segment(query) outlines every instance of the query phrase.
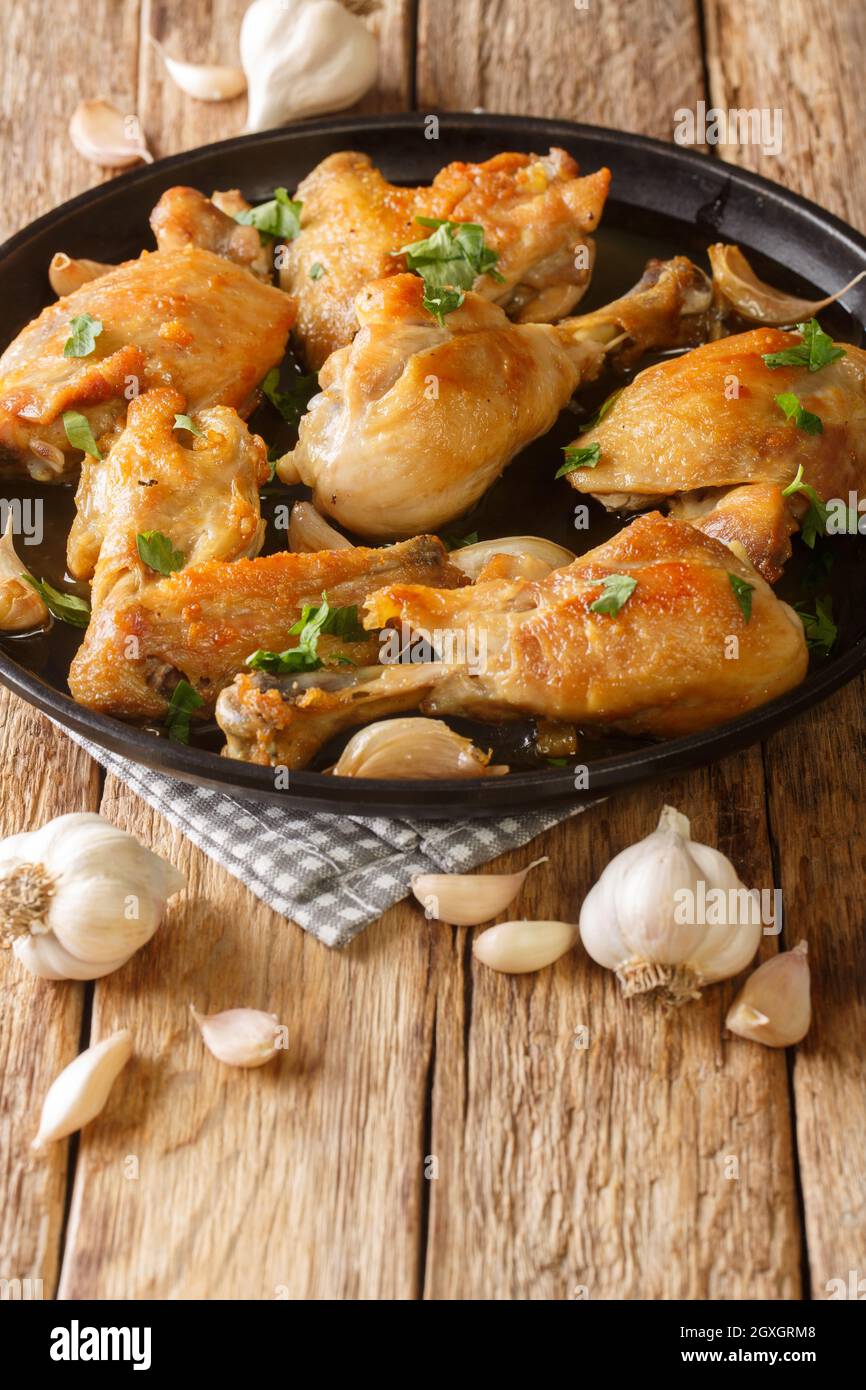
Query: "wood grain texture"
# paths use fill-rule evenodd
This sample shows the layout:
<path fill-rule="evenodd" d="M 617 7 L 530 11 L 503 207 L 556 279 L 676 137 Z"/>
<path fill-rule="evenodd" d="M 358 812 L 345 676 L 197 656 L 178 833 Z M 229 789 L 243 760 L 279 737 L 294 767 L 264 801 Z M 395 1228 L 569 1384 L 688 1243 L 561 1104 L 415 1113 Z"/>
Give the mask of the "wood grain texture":
<path fill-rule="evenodd" d="M 862 1040 L 866 1034 L 866 942 L 863 929 L 866 780 L 862 755 L 866 682 L 861 678 L 770 740 L 765 752 L 772 833 L 785 906 L 785 939 L 790 948 L 803 936 L 809 943 L 814 1005 L 813 1028 L 794 1056 L 793 1085 L 800 1169 L 813 1298 L 827 1298 L 829 1280 L 866 1277 L 866 1178 L 862 1159 L 866 1143 L 866 1068 Z M 706 13 L 712 101 L 719 106 L 780 108 L 783 114 L 783 153 L 776 159 L 752 145 L 721 150 L 722 155 L 801 191 L 861 229 L 866 228 L 866 162 L 860 130 L 863 96 L 861 56 L 866 42 L 866 10 L 855 0 L 830 6 L 788 5 L 780 28 L 778 7 L 765 0 L 746 6 L 731 6 L 710 0 Z"/>

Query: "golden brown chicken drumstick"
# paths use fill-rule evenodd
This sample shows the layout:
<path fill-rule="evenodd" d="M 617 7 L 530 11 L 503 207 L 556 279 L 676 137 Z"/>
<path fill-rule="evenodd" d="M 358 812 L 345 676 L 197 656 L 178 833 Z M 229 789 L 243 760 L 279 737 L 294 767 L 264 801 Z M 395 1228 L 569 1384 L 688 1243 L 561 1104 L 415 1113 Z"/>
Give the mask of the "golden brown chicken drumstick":
<path fill-rule="evenodd" d="M 82 458 L 82 448 L 70 443 L 63 417 L 67 411 L 84 416 L 98 447 L 101 436 L 121 426 L 131 397 L 153 386 L 172 385 L 183 394 L 191 412 L 219 404 L 247 411 L 255 401 L 255 389 L 268 370 L 281 360 L 294 311 L 292 301 L 280 291 L 257 281 L 245 268 L 209 251 L 190 246 L 184 249 L 149 253 L 108 271 L 47 308 L 19 334 L 0 359 L 0 470 L 27 471 L 40 481 L 51 481 L 73 472 Z M 103 326 L 85 356 L 66 355 L 64 349 L 72 334 L 72 320 L 86 316 Z"/>
<path fill-rule="evenodd" d="M 489 720 L 535 715 L 635 734 L 671 737 L 691 733 L 727 721 L 785 692 L 804 679 L 808 658 L 801 621 L 754 571 L 719 542 L 682 523 L 654 513 L 638 519 L 611 540 L 540 581 L 494 580 L 449 592 L 398 583 L 383 587 L 367 601 L 365 625 L 377 629 L 396 622 L 416 633 L 430 634 L 442 660 L 431 666 L 384 666 L 349 675 L 286 677 L 243 674 L 219 698 L 216 718 L 226 735 L 228 756 L 289 767 L 304 765 L 336 732 L 388 711 L 388 690 L 395 685 L 395 708 L 405 710 L 411 697 L 425 713 L 463 715 Z M 483 648 L 483 663 L 449 660 L 448 643 L 437 643 L 436 633 L 463 634 L 465 642 L 451 642 L 453 653 Z"/>
<path fill-rule="evenodd" d="M 683 257 L 664 263 L 652 262 L 634 291 L 602 310 L 558 324 L 512 324 L 500 307 L 468 291 L 461 306 L 445 316 L 442 327 L 423 305 L 424 285 L 419 277 L 405 273 L 370 284 L 357 299 L 361 328 L 351 345 L 332 354 L 319 376 L 320 389 L 302 419 L 297 447 L 279 462 L 277 471 L 285 483 L 302 481 L 314 489 L 315 507 L 364 537 L 388 537 L 431 531 L 463 513 L 482 496 L 519 450 L 550 428 L 580 382 L 594 381 L 611 353 L 628 358 L 648 349 L 685 342 L 711 301 L 708 278 Z"/>
<path fill-rule="evenodd" d="M 798 490 L 785 499 L 781 494 L 802 469 L 802 480 L 822 498 L 848 498 L 849 489 L 861 494 L 866 486 L 866 351 L 832 342 L 815 327 L 804 334 L 769 328 L 757 329 L 700 346 L 678 358 L 649 367 L 621 392 L 599 423 L 579 437 L 574 444 L 596 453 L 596 462 L 568 474 L 572 486 L 599 499 L 606 507 L 638 509 L 675 497 L 677 514 L 727 541 L 738 541 L 767 578 L 776 579 L 790 551 L 789 534 L 808 503 L 808 495 Z"/>
<path fill-rule="evenodd" d="M 299 185 L 296 197 L 303 202 L 300 234 L 287 248 L 281 286 L 300 301 L 295 331 L 309 366 L 316 371 L 333 351 L 348 344 L 356 332 L 355 299 L 367 283 L 405 269 L 405 258 L 394 254 L 425 235 L 414 220 L 420 216 L 481 225 L 487 246 L 499 256 L 496 265 L 501 281 L 482 275 L 473 288 L 504 306 L 520 322 L 556 320 L 571 311 L 590 282 L 594 249 L 590 234 L 599 224 L 611 177 L 607 168 L 581 178 L 575 161 L 562 149 L 551 149 L 546 157 L 506 152 L 480 164 L 456 162 L 441 170 L 430 187 L 406 188 L 390 184 L 364 153 L 344 152 L 329 156 Z"/>

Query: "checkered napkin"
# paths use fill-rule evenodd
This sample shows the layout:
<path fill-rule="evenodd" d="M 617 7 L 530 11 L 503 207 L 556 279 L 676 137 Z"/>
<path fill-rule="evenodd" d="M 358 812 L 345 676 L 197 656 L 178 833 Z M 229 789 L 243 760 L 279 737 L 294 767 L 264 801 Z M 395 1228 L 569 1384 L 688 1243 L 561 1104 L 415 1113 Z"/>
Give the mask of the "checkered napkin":
<path fill-rule="evenodd" d="M 312 813 L 268 803 L 241 800 L 210 789 L 166 777 L 98 747 L 78 735 L 70 734 L 92 757 L 131 788 L 206 853 L 241 880 L 256 896 L 330 947 L 341 947 L 409 892 L 410 878 L 419 873 L 472 871 L 509 849 L 524 845 L 552 825 L 587 808 L 583 805 L 519 814 L 496 820 L 437 822 Z"/>

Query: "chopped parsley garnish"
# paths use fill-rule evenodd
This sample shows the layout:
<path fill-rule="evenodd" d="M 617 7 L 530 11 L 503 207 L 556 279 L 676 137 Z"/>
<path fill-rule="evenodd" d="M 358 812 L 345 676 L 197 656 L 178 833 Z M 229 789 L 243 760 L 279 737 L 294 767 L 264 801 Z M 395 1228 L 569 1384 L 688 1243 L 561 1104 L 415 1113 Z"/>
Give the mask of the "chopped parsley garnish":
<path fill-rule="evenodd" d="M 429 287 L 471 288 L 477 277 L 486 273 L 499 283 L 504 283 L 504 277 L 494 269 L 499 255 L 485 244 L 483 227 L 479 224 L 459 223 L 441 219 L 417 217 L 416 222 L 423 226 L 434 229 L 429 237 L 404 246 L 396 254 L 405 254 L 408 269 L 421 275 Z"/>
<path fill-rule="evenodd" d="M 564 448 L 565 461 L 554 476 L 558 479 L 580 468 L 587 468 L 594 469 L 600 463 L 601 448 L 600 444 L 596 442 L 586 446 L 569 445 Z"/>
<path fill-rule="evenodd" d="M 585 433 L 594 428 L 605 418 L 625 388 L 621 387 L 611 393 L 603 402 L 595 413 L 581 428 L 581 433 Z"/>
<path fill-rule="evenodd" d="M 160 574 L 167 575 L 182 568 L 185 562 L 185 558 L 182 552 L 173 549 L 171 540 L 158 530 L 136 534 L 136 543 L 139 556 L 143 563 Z"/>
<path fill-rule="evenodd" d="M 798 606 L 796 611 L 803 621 L 807 644 L 810 649 L 828 654 L 835 643 L 838 633 L 837 627 L 833 620 L 831 599 L 816 599 L 814 614 L 804 607 Z"/>
<path fill-rule="evenodd" d="M 603 581 L 604 587 L 604 594 L 590 604 L 590 610 L 595 612 L 613 615 L 618 613 L 631 596 L 637 586 L 637 580 L 630 576 L 618 574 L 613 574 L 605 577 Z"/>
<path fill-rule="evenodd" d="M 464 291 L 460 289 L 452 289 L 447 287 L 431 286 L 425 280 L 425 287 L 421 305 L 438 321 L 440 327 L 444 327 L 444 317 L 462 305 L 464 298 Z"/>
<path fill-rule="evenodd" d="M 315 394 L 318 384 L 318 378 L 316 372 L 306 375 L 294 374 L 289 377 L 287 389 L 279 389 L 279 369 L 274 367 L 267 374 L 261 384 L 261 390 L 267 399 L 290 425 L 297 427 L 301 417 L 305 412 L 310 399 Z"/>
<path fill-rule="evenodd" d="M 810 505 L 801 523 L 801 532 L 804 542 L 810 549 L 814 549 L 816 538 L 825 534 L 828 515 L 828 508 L 812 486 L 802 481 L 804 465 L 800 464 L 795 479 L 782 491 L 783 498 L 801 492 L 808 497 Z"/>
<path fill-rule="evenodd" d="M 478 532 L 475 531 L 463 537 L 452 534 L 441 536 L 442 542 L 446 550 L 450 552 L 456 550 L 478 543 Z"/>
<path fill-rule="evenodd" d="M 19 577 L 29 584 L 40 596 L 51 614 L 70 625 L 81 628 L 87 628 L 91 612 L 88 601 L 73 594 L 57 590 L 46 581 L 39 581 L 25 571 Z"/>
<path fill-rule="evenodd" d="M 81 449 L 84 453 L 100 461 L 102 456 L 95 442 L 90 425 L 86 417 L 78 412 L 70 410 L 63 413 L 62 417 L 65 433 L 70 444 L 75 448 Z"/>
<path fill-rule="evenodd" d="M 822 330 L 817 320 L 813 318 L 806 322 L 797 324 L 796 329 L 802 336 L 803 341 L 798 345 L 775 353 L 763 354 L 763 361 L 771 369 L 786 367 L 807 367 L 810 372 L 815 372 L 846 355 L 844 349 L 834 346 L 832 338 Z"/>
<path fill-rule="evenodd" d="M 189 415 L 181 414 L 175 414 L 174 428 L 186 430 L 199 437 L 205 437 L 205 432 L 195 424 Z"/>
<path fill-rule="evenodd" d="M 203 705 L 204 701 L 202 697 L 187 680 L 181 679 L 173 691 L 165 723 L 169 738 L 173 741 L 185 744 L 189 744 L 191 716 L 194 711 Z"/>
<path fill-rule="evenodd" d="M 89 314 L 85 314 L 73 317 L 70 323 L 71 333 L 64 346 L 63 353 L 66 358 L 72 357 L 79 358 L 87 356 L 95 350 L 95 339 L 103 332 L 103 325 L 102 321 L 92 318 Z"/>
<path fill-rule="evenodd" d="M 746 623 L 750 621 L 752 610 L 752 594 L 756 586 L 731 572 L 728 572 L 729 581 L 735 597 Z"/>
<path fill-rule="evenodd" d="M 794 419 L 796 427 L 810 434 L 815 435 L 823 433 L 823 425 L 820 417 L 808 411 L 802 406 L 798 396 L 792 392 L 778 394 L 774 399 L 776 404 L 783 412 L 788 420 Z"/>
<path fill-rule="evenodd" d="M 244 210 L 234 215 L 236 221 L 245 225 L 253 225 L 258 229 L 262 237 L 283 240 L 292 240 L 300 233 L 300 215 L 303 205 L 301 201 L 292 200 L 285 188 L 276 188 L 272 199 L 249 209 Z"/>
<path fill-rule="evenodd" d="M 319 281 L 325 273 L 325 269 L 320 262 L 315 262 L 311 267 L 309 273 L 309 278 L 314 281 Z"/>
<path fill-rule="evenodd" d="M 298 635 L 298 646 L 279 653 L 259 649 L 246 658 L 246 665 L 254 669 L 267 671 L 274 674 L 286 674 L 319 669 L 323 664 L 318 652 L 318 641 L 321 634 L 336 635 L 349 642 L 366 640 L 367 634 L 359 622 L 357 604 L 331 609 L 325 592 L 320 606 L 305 605 L 299 619 L 289 630 L 289 635 Z M 335 659 L 352 664 L 348 657 L 339 657 Z"/>

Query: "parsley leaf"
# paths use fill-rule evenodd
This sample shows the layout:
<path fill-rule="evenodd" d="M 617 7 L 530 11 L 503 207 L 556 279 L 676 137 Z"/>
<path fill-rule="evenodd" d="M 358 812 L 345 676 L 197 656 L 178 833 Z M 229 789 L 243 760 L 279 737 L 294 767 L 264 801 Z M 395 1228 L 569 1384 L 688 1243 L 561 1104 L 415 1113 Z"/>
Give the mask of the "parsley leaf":
<path fill-rule="evenodd" d="M 235 214 L 235 220 L 241 224 L 256 226 L 262 237 L 284 240 L 293 240 L 300 233 L 300 215 L 303 203 L 290 198 L 286 189 L 281 187 L 275 190 L 273 199 Z"/>
<path fill-rule="evenodd" d="M 95 339 L 103 332 L 103 325 L 102 321 L 92 318 L 89 314 L 85 314 L 73 317 L 70 323 L 71 333 L 64 346 L 63 353 L 66 358 L 74 357 L 78 358 L 85 357 L 94 351 L 95 345 Z"/>
<path fill-rule="evenodd" d="M 774 399 L 776 404 L 783 412 L 788 420 L 794 419 L 796 427 L 807 433 L 814 435 L 823 433 L 823 425 L 820 417 L 806 410 L 801 404 L 798 396 L 792 392 L 787 392 L 777 395 Z"/>
<path fill-rule="evenodd" d="M 160 574 L 166 575 L 183 568 L 185 561 L 183 553 L 173 549 L 171 540 L 158 530 L 136 534 L 136 543 L 139 556 L 143 563 Z"/>
<path fill-rule="evenodd" d="M 297 427 L 301 417 L 305 412 L 310 399 L 315 394 L 318 384 L 317 374 L 301 375 L 297 373 L 290 375 L 287 389 L 279 389 L 279 369 L 274 367 L 267 374 L 261 384 L 261 390 L 267 399 L 290 425 Z"/>
<path fill-rule="evenodd" d="M 603 581 L 604 587 L 604 594 L 589 605 L 591 611 L 613 615 L 617 614 L 631 596 L 637 586 L 637 580 L 630 576 L 618 574 L 612 574 L 605 577 Z"/>
<path fill-rule="evenodd" d="M 825 600 L 815 599 L 815 613 L 811 613 L 807 608 L 799 606 L 795 610 L 803 621 L 807 644 L 810 649 L 828 654 L 834 645 L 838 635 L 838 629 L 833 620 L 832 611 L 832 602 L 829 598 Z"/>
<path fill-rule="evenodd" d="M 446 534 L 441 537 L 442 542 L 447 552 L 461 549 L 477 543 L 479 538 L 477 530 L 463 537 L 460 537 L 454 534 Z"/>
<path fill-rule="evenodd" d="M 87 600 L 66 592 L 57 590 L 46 581 L 39 581 L 25 571 L 19 577 L 26 582 L 40 595 L 49 611 L 53 616 L 75 627 L 84 628 L 88 626 L 91 610 Z"/>
<path fill-rule="evenodd" d="M 429 287 L 471 288 L 478 276 L 487 274 L 498 283 L 504 283 L 504 278 L 495 268 L 499 255 L 485 244 L 483 227 L 479 224 L 454 222 L 443 219 L 416 217 L 416 221 L 423 226 L 434 229 L 429 237 L 404 246 L 396 254 L 405 254 L 408 269 L 421 275 Z"/>
<path fill-rule="evenodd" d="M 735 597 L 746 623 L 750 621 L 752 610 L 752 594 L 756 586 L 731 572 L 728 572 L 728 578 Z"/>
<path fill-rule="evenodd" d="M 612 392 L 602 403 L 596 412 L 582 427 L 580 432 L 585 433 L 594 428 L 605 418 L 625 388 L 621 387 Z"/>
<path fill-rule="evenodd" d="M 175 416 L 174 428 L 186 430 L 199 437 L 205 437 L 205 432 L 196 425 L 189 415 L 177 414 Z"/>
<path fill-rule="evenodd" d="M 189 744 L 191 717 L 192 713 L 204 704 L 203 698 L 186 679 L 180 679 L 172 694 L 165 723 L 169 738 L 173 741 L 185 744 Z"/>
<path fill-rule="evenodd" d="M 571 445 L 564 447 L 565 461 L 554 476 L 558 479 L 580 468 L 587 468 L 594 469 L 600 463 L 601 448 L 600 444 L 596 442 L 586 446 Z"/>
<path fill-rule="evenodd" d="M 252 668 L 278 674 L 318 670 L 323 664 L 318 652 L 318 641 L 321 634 L 336 635 L 349 642 L 366 640 L 367 634 L 359 622 L 357 604 L 331 609 L 326 596 L 323 592 L 321 606 L 304 605 L 300 618 L 289 630 L 289 635 L 298 635 L 298 645 L 279 653 L 259 649 L 246 658 L 246 665 Z M 342 662 L 352 664 L 348 657 L 337 657 Z"/>
<path fill-rule="evenodd" d="M 802 481 L 803 473 L 803 464 L 798 467 L 797 475 L 787 487 L 782 490 L 782 496 L 787 497 L 801 491 L 808 497 L 810 505 L 801 523 L 801 532 L 804 542 L 810 549 L 814 549 L 816 538 L 826 534 L 826 525 L 829 512 L 827 507 L 812 486 Z"/>
<path fill-rule="evenodd" d="M 90 425 L 86 417 L 78 412 L 72 410 L 63 412 L 62 419 L 68 441 L 75 448 L 81 449 L 84 453 L 100 461 L 102 456 L 95 442 Z"/>
<path fill-rule="evenodd" d="M 320 262 L 315 262 L 311 267 L 309 273 L 309 278 L 314 281 L 319 281 L 325 273 L 325 269 Z"/>
<path fill-rule="evenodd" d="M 794 347 L 783 350 L 777 353 L 763 354 L 763 361 L 771 369 L 789 366 L 806 366 L 810 372 L 814 372 L 846 355 L 844 349 L 835 347 L 831 337 L 822 330 L 817 320 L 813 318 L 806 322 L 795 325 L 803 339 L 802 343 Z"/>
<path fill-rule="evenodd" d="M 463 289 L 455 289 L 430 286 L 425 279 L 425 288 L 422 300 L 422 306 L 435 317 L 441 327 L 444 327 L 444 316 L 461 306 L 465 297 Z"/>

